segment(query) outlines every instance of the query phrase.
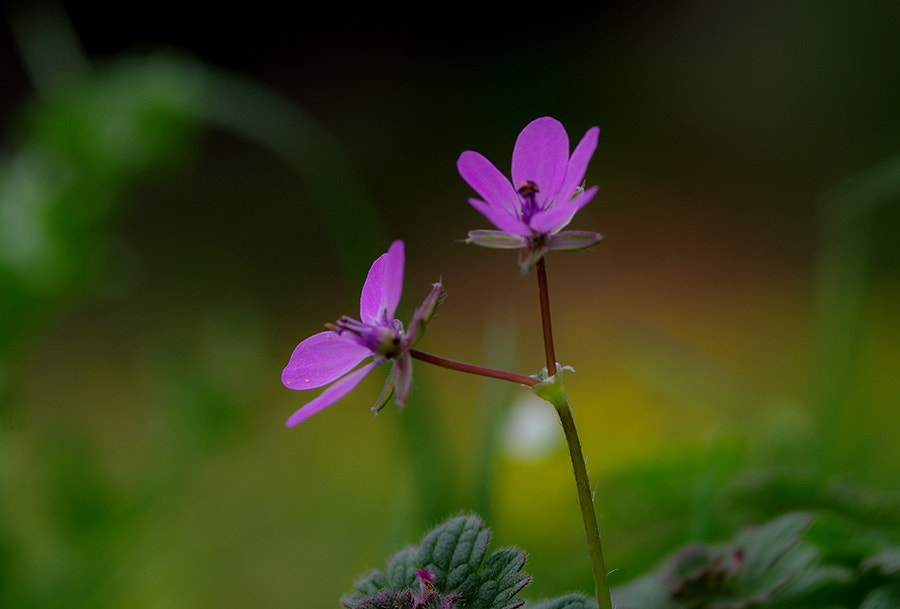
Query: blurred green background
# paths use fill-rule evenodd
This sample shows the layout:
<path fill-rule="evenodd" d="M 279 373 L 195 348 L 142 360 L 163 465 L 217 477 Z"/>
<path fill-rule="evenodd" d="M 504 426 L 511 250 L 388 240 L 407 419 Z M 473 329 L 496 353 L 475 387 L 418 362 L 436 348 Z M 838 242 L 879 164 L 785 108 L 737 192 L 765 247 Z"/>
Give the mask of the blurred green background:
<path fill-rule="evenodd" d="M 282 422 L 311 396 L 283 389 L 279 375 L 295 344 L 341 314 L 354 314 L 367 265 L 397 237 L 407 241 L 407 269 L 401 318 L 406 318 L 440 276 L 449 295 L 420 347 L 443 356 L 533 373 L 543 365 L 535 277 L 519 275 L 514 255 L 460 244 L 469 229 L 489 227 L 465 201 L 472 193 L 454 169 L 460 151 L 477 149 L 506 171 L 516 134 L 533 118 L 552 114 L 566 125 L 573 145 L 592 124 L 603 129 L 586 181 L 601 190 L 571 228 L 603 231 L 606 241 L 585 254 L 552 254 L 548 261 L 558 358 L 577 369 L 566 381 L 592 475 L 612 585 L 623 585 L 689 539 L 721 539 L 739 526 L 788 509 L 822 506 L 897 529 L 900 404 L 900 6 L 895 2 L 612 2 L 560 17 L 522 13 L 493 17 L 455 7 L 434 20 L 362 8 L 351 15 L 323 6 L 295 22 L 273 5 L 201 11 L 166 2 L 141 12 L 34 3 L 7 8 L 0 40 L 0 607 L 334 607 L 355 578 L 449 514 L 477 509 L 495 531 L 496 546 L 515 544 L 529 552 L 530 597 L 590 589 L 591 578 L 571 476 L 557 424 L 521 390 L 418 364 L 409 407 L 370 415 L 382 378 L 376 375 L 338 404 L 291 431 Z"/>

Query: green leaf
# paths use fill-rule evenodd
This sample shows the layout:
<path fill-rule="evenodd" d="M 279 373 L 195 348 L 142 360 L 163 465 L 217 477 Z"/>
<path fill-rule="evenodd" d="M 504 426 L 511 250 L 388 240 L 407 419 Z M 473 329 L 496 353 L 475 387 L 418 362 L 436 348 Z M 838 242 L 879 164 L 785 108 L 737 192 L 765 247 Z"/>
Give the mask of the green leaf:
<path fill-rule="evenodd" d="M 597 603 L 595 599 L 579 593 L 572 593 L 554 599 L 544 600 L 528 604 L 526 609 L 597 609 Z"/>
<path fill-rule="evenodd" d="M 896 585 L 879 587 L 870 592 L 859 606 L 858 609 L 895 609 L 900 606 L 900 586 Z"/>
<path fill-rule="evenodd" d="M 391 588 L 390 584 L 382 571 L 374 570 L 366 576 L 356 581 L 355 585 L 357 592 L 352 603 L 354 603 L 363 598 L 376 595 L 381 591 Z M 345 603 L 348 607 L 353 605 Z"/>
<path fill-rule="evenodd" d="M 357 604 L 353 605 L 353 609 L 413 609 L 414 605 L 412 594 L 410 591 L 398 592 L 391 590 L 387 590 L 373 597 L 364 599 Z"/>
<path fill-rule="evenodd" d="M 803 537 L 813 518 L 808 513 L 791 513 L 760 526 L 741 530 L 730 543 L 715 546 L 697 545 L 689 546 L 666 561 L 657 571 L 615 591 L 616 604 L 621 609 L 651 607 L 655 609 L 684 609 L 698 607 L 737 609 L 764 606 L 774 608 L 824 607 L 818 599 L 829 599 L 827 606 L 833 606 L 832 598 L 837 591 L 848 588 L 853 581 L 853 571 L 845 567 L 823 563 L 819 550 Z"/>
<path fill-rule="evenodd" d="M 893 547 L 888 548 L 869 558 L 864 561 L 861 566 L 863 571 L 876 571 L 882 575 L 896 579 L 900 578 L 900 548 Z"/>
<path fill-rule="evenodd" d="M 470 609 L 515 609 L 525 603 L 515 596 L 530 582 L 530 578 L 521 571 L 525 562 L 525 553 L 513 548 L 502 548 L 488 555 L 491 532 L 477 515 L 465 515 L 452 518 L 428 532 L 417 547 L 409 547 L 395 554 L 388 562 L 386 573 L 376 570 L 354 583 L 356 589 L 340 599 L 345 608 L 363 607 L 377 609 L 388 599 L 398 601 L 401 593 L 410 592 L 413 602 L 422 592 L 423 585 L 416 573 L 422 569 L 429 571 L 435 576 L 431 584 L 439 602 L 443 599 L 444 606 L 463 607 Z"/>
<path fill-rule="evenodd" d="M 406 548 L 393 556 L 390 560 L 387 567 L 387 580 L 390 586 L 399 589 L 417 587 L 418 583 L 415 574 L 417 570 L 417 552 L 415 548 Z"/>
<path fill-rule="evenodd" d="M 470 597 L 477 583 L 475 569 L 479 566 L 484 555 L 484 547 L 490 536 L 490 532 L 484 526 L 480 518 L 474 515 L 454 518 L 426 534 L 419 547 L 418 558 L 422 568 L 427 568 L 436 575 L 434 585 L 448 592 L 456 592 L 464 598 Z M 478 540 L 480 534 L 488 535 L 485 541 Z"/>
<path fill-rule="evenodd" d="M 514 599 L 515 595 L 530 583 L 530 578 L 521 572 L 525 562 L 525 555 L 520 551 L 510 548 L 499 550 L 491 554 L 486 561 L 481 578 L 483 582 L 476 593 L 475 606 L 498 608 L 509 608 L 521 606 L 524 601 Z"/>

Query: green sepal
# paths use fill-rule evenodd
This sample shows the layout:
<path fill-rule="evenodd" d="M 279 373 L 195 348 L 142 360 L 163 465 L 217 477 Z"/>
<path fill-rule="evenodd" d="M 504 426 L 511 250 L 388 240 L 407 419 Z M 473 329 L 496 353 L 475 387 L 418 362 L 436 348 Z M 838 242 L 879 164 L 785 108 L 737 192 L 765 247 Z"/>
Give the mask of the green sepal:
<path fill-rule="evenodd" d="M 563 231 L 547 237 L 546 249 L 560 251 L 578 251 L 586 249 L 600 242 L 604 238 L 601 234 L 590 231 Z"/>
<path fill-rule="evenodd" d="M 409 327 L 407 331 L 414 334 L 411 345 L 415 345 L 422 337 L 426 327 L 434 315 L 438 307 L 442 305 L 447 296 L 446 292 L 443 288 L 442 280 L 432 284 L 432 289 L 419 307 L 415 311 Z"/>
<path fill-rule="evenodd" d="M 524 237 L 503 231 L 484 229 L 470 231 L 465 242 L 495 249 L 519 249 L 527 246 L 530 241 Z"/>
<path fill-rule="evenodd" d="M 393 397 L 395 392 L 394 389 L 394 375 L 392 371 L 388 378 L 384 387 L 376 403 L 372 406 L 371 410 L 376 413 L 380 412 L 390 401 Z"/>
<path fill-rule="evenodd" d="M 531 269 L 546 253 L 549 249 L 541 242 L 536 243 L 531 243 L 526 247 L 524 247 L 520 250 L 518 258 L 518 265 L 523 276 L 527 274 Z"/>

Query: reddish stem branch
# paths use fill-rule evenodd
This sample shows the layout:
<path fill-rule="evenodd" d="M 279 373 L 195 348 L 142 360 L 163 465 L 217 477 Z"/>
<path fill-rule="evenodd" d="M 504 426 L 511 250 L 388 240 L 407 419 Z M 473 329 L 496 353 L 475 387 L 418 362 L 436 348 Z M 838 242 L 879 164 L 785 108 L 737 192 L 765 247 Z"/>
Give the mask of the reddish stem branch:
<path fill-rule="evenodd" d="M 556 360 L 552 332 L 548 287 L 545 258 L 541 257 L 536 264 L 541 312 L 542 326 L 544 339 L 545 353 L 548 377 L 553 377 L 556 373 Z"/>
<path fill-rule="evenodd" d="M 415 349 L 410 349 L 409 353 L 411 357 L 442 367 L 458 371 L 481 376 L 503 380 L 531 387 L 538 384 L 540 381 L 533 377 L 511 372 L 497 370 L 476 365 L 452 360 L 437 356 Z"/>

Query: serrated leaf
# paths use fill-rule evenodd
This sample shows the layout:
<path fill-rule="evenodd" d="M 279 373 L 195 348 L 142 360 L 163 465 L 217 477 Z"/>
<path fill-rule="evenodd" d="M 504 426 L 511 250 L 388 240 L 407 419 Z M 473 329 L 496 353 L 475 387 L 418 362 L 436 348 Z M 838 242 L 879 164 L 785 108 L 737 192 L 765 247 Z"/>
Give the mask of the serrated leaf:
<path fill-rule="evenodd" d="M 528 604 L 526 609 L 597 609 L 598 605 L 596 599 L 579 593 L 572 593 L 553 599 L 544 600 Z"/>
<path fill-rule="evenodd" d="M 458 593 L 466 592 L 468 597 L 468 592 L 478 585 L 478 578 L 473 567 L 467 564 L 459 565 L 459 566 L 447 574 L 445 582 L 445 590 L 454 591 Z"/>
<path fill-rule="evenodd" d="M 474 515 L 464 515 L 450 519 L 425 534 L 419 546 L 403 549 L 390 559 L 385 573 L 373 571 L 355 583 L 356 590 L 344 596 L 341 600 L 345 607 L 354 607 L 364 601 L 381 603 L 387 590 L 397 594 L 409 590 L 414 603 L 420 598 L 423 584 L 420 573 L 424 570 L 434 576 L 427 584 L 447 606 L 461 606 L 467 609 L 515 609 L 523 605 L 524 601 L 514 597 L 532 580 L 521 571 L 525 563 L 525 554 L 514 548 L 504 548 L 487 555 L 491 534 L 480 518 Z"/>
<path fill-rule="evenodd" d="M 379 570 L 373 570 L 370 573 L 354 582 L 355 591 L 345 594 L 341 599 L 341 604 L 345 607 L 352 608 L 365 598 L 374 596 L 385 590 L 389 589 L 390 585 L 384 573 Z"/>
<path fill-rule="evenodd" d="M 449 572 L 460 565 L 468 563 L 473 551 L 476 539 L 481 530 L 486 530 L 482 521 L 476 516 L 466 516 L 453 519 L 431 531 L 423 540 L 420 546 L 419 553 L 419 561 L 431 563 Z"/>
<path fill-rule="evenodd" d="M 480 564 L 484 561 L 491 538 L 491 533 L 489 529 L 485 528 L 480 531 L 474 540 L 469 560 L 470 564 Z"/>
<path fill-rule="evenodd" d="M 485 577 L 500 580 L 516 574 L 520 575 L 519 571 L 524 567 L 525 557 L 522 552 L 514 548 L 502 548 L 492 553 L 485 562 L 483 571 Z"/>
<path fill-rule="evenodd" d="M 389 587 L 395 589 L 403 589 L 416 587 L 418 583 L 415 574 L 418 569 L 417 564 L 417 557 L 418 553 L 416 547 L 408 547 L 394 555 L 389 561 L 386 572 L 387 576 L 387 583 L 385 587 Z"/>
<path fill-rule="evenodd" d="M 393 590 L 387 590 L 373 597 L 363 599 L 358 603 L 352 606 L 352 609 L 413 609 L 414 605 L 412 593 L 408 590 L 401 592 L 397 592 Z"/>

